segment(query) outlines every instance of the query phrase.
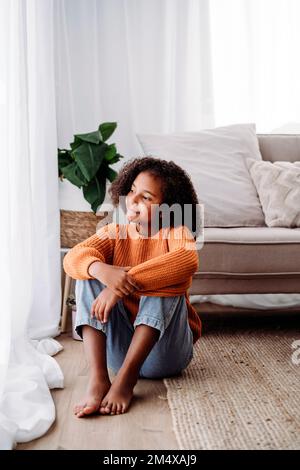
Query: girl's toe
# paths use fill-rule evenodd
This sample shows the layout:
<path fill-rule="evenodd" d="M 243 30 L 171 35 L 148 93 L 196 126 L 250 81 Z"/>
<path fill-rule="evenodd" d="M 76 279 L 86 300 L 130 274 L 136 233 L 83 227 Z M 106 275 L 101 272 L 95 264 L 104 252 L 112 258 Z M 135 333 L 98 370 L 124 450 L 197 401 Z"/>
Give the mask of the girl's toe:
<path fill-rule="evenodd" d="M 85 406 L 83 410 L 83 413 L 86 414 L 90 414 L 96 409 L 91 406 Z"/>
<path fill-rule="evenodd" d="M 108 400 L 104 399 L 103 399 L 101 403 L 101 407 L 105 408 L 108 404 Z"/>
<path fill-rule="evenodd" d="M 112 412 L 111 411 L 111 406 L 109 405 L 108 404 L 105 408 L 105 412 L 108 413 Z"/>
<path fill-rule="evenodd" d="M 117 414 L 120 414 L 122 411 L 122 406 L 123 405 L 119 404 L 117 406 Z"/>
<path fill-rule="evenodd" d="M 117 408 L 117 404 L 113 404 L 112 409 L 111 407 L 111 412 L 112 414 L 116 414 Z"/>

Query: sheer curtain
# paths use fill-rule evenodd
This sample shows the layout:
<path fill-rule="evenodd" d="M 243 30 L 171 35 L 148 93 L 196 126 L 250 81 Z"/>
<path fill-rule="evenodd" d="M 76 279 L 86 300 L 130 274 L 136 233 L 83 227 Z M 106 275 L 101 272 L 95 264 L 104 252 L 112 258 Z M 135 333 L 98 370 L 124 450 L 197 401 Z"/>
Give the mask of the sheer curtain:
<path fill-rule="evenodd" d="M 296 0 L 211 0 L 210 4 L 212 41 L 211 45 L 214 82 L 214 96 L 216 125 L 222 125 L 231 122 L 256 122 L 258 132 L 271 132 L 284 126 L 292 132 L 297 128 L 294 123 L 298 123 L 298 133 L 300 129 L 300 94 L 298 85 L 300 78 L 300 65 L 296 58 L 300 39 L 299 21 L 300 17 L 300 2 Z"/>
<path fill-rule="evenodd" d="M 117 120 L 119 127 L 115 134 L 117 142 L 126 156 L 133 156 L 141 152 L 135 137 L 135 132 L 163 132 L 188 131 L 240 122 L 256 122 L 258 132 L 270 132 L 288 122 L 300 122 L 300 94 L 298 84 L 300 80 L 300 65 L 297 59 L 300 36 L 300 2 L 296 0 L 91 0 L 55 0 L 56 84 L 58 139 L 60 145 L 68 144 L 74 132 L 93 129 L 102 120 Z"/>
<path fill-rule="evenodd" d="M 55 97 L 53 55 L 52 0 L 1 0 L 0 5 L 0 92 L 1 114 L 0 128 L 1 146 L 1 167 L 2 175 L 0 189 L 1 219 L 0 242 L 1 258 L 0 269 L 1 279 L 0 380 L 0 449 L 10 449 L 18 442 L 25 442 L 40 436 L 46 432 L 55 419 L 55 409 L 49 388 L 63 387 L 63 373 L 52 356 L 62 348 L 53 337 L 59 335 L 60 304 L 61 300 L 60 274 L 58 180 L 57 175 Z"/>
<path fill-rule="evenodd" d="M 210 39 L 209 0 L 108 0 L 55 0 L 56 101 L 59 145 L 67 145 L 75 131 L 85 132 L 95 128 L 99 122 L 112 120 L 118 122 L 118 127 L 114 135 L 120 151 L 127 157 L 137 155 L 141 151 L 135 137 L 137 131 L 165 132 L 215 126 L 213 99 Z"/>

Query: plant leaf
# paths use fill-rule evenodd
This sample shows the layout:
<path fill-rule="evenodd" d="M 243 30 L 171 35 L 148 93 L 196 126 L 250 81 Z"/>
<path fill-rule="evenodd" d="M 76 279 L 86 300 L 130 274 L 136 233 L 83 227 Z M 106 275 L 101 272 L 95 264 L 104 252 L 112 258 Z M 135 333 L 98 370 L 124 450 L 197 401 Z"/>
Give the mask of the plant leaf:
<path fill-rule="evenodd" d="M 88 183 L 88 185 L 83 188 L 83 193 L 86 200 L 91 204 L 92 209 L 96 214 L 96 211 L 100 204 L 104 201 L 106 192 L 106 184 L 105 180 L 95 177 L 93 180 Z"/>
<path fill-rule="evenodd" d="M 115 178 L 116 178 L 118 174 L 114 169 L 110 168 L 108 168 L 107 171 L 106 176 L 107 174 L 107 179 L 111 182 L 113 182 Z"/>
<path fill-rule="evenodd" d="M 108 145 L 105 154 L 105 160 L 109 161 L 114 158 L 117 152 L 116 150 L 116 146 L 113 142 L 113 144 Z"/>
<path fill-rule="evenodd" d="M 70 146 L 72 150 L 74 150 L 82 144 L 82 140 L 80 139 L 76 136 L 73 137 L 75 137 L 74 142 L 70 143 Z"/>
<path fill-rule="evenodd" d="M 102 139 L 104 142 L 110 137 L 115 130 L 117 126 L 117 123 L 115 122 L 106 122 L 101 124 L 100 123 L 98 130 L 99 128 L 100 134 L 101 132 Z"/>
<path fill-rule="evenodd" d="M 73 161 L 72 163 L 60 169 L 64 177 L 79 188 L 86 185 L 88 182 L 85 178 L 81 171 L 76 162 Z"/>
<path fill-rule="evenodd" d="M 121 159 L 119 158 L 124 158 L 124 157 L 117 153 L 109 162 L 110 165 L 115 163 Z"/>
<path fill-rule="evenodd" d="M 97 212 L 97 208 L 98 209 L 99 205 L 96 200 L 95 202 L 91 204 L 91 207 L 93 211 L 96 215 Z"/>
<path fill-rule="evenodd" d="M 95 176 L 103 160 L 105 153 L 107 145 L 106 144 L 96 145 L 91 144 L 84 141 L 80 146 L 73 150 L 72 154 L 80 169 L 87 180 L 88 181 L 92 180 Z"/>
<path fill-rule="evenodd" d="M 73 160 L 69 152 L 67 151 L 58 149 L 58 166 L 60 171 L 63 167 L 64 167 L 72 163 L 73 161 Z"/>
<path fill-rule="evenodd" d="M 100 130 L 98 130 L 93 132 L 82 134 L 78 134 L 74 135 L 74 144 L 78 138 L 81 141 L 95 144 L 99 144 L 101 140 L 101 135 L 99 131 Z"/>

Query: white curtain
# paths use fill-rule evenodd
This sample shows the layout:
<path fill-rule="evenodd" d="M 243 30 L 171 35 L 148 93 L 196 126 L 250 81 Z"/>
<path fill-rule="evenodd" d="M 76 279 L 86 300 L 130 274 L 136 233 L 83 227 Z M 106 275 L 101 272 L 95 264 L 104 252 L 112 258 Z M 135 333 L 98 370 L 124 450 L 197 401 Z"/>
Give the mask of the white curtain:
<path fill-rule="evenodd" d="M 258 132 L 270 132 L 288 122 L 300 122 L 300 65 L 297 59 L 300 40 L 300 2 L 295 0 L 90 0 L 55 0 L 55 19 L 58 141 L 60 145 L 67 145 L 75 131 L 80 132 L 93 129 L 103 120 L 117 120 L 119 127 L 115 135 L 121 151 L 128 157 L 141 152 L 135 137 L 135 132 L 159 132 L 188 131 L 240 122 L 256 122 Z"/>
<path fill-rule="evenodd" d="M 95 129 L 101 121 L 118 121 L 118 127 L 114 135 L 120 152 L 127 157 L 137 155 L 141 152 L 135 137 L 137 131 L 165 132 L 183 129 L 196 129 L 213 126 L 215 122 L 213 106 L 211 58 L 210 40 L 209 1 L 153 0 L 55 0 L 56 69 L 57 83 L 56 93 L 57 101 L 58 143 L 62 147 L 69 144 L 74 132 L 83 132 Z"/>
<path fill-rule="evenodd" d="M 214 76 L 214 93 L 215 113 L 217 125 L 230 121 L 241 122 L 249 121 L 256 122 L 258 132 L 269 132 L 289 123 L 293 133 L 292 123 L 300 123 L 300 93 L 298 84 L 300 79 L 300 65 L 296 58 L 300 40 L 299 22 L 300 18 L 300 2 L 296 0 L 211 0 L 211 20 L 212 52 Z"/>
<path fill-rule="evenodd" d="M 53 43 L 53 0 L 1 0 L 0 5 L 0 93 L 1 115 L 0 125 L 1 157 L 0 212 L 1 216 L 0 247 L 1 260 L 0 267 L 1 304 L 0 355 L 0 449 L 12 449 L 17 442 L 26 442 L 38 437 L 46 432 L 55 419 L 55 409 L 49 388 L 63 387 L 63 373 L 52 355 L 62 349 L 59 343 L 52 338 L 59 334 L 60 305 L 61 301 L 58 185 L 56 148 L 57 144 L 56 131 Z"/>

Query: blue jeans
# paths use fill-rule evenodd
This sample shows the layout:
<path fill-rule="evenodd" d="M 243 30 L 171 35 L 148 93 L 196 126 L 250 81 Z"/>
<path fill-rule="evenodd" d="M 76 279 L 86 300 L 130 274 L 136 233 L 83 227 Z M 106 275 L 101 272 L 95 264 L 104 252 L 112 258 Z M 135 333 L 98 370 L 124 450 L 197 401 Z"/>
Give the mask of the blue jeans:
<path fill-rule="evenodd" d="M 88 325 L 103 332 L 106 336 L 107 367 L 116 373 L 122 365 L 131 342 L 136 326 L 141 324 L 148 325 L 159 330 L 160 334 L 158 340 L 146 358 L 140 369 L 139 378 L 162 378 L 179 374 L 188 366 L 193 356 L 193 336 L 188 321 L 186 300 L 184 295 L 167 297 L 141 296 L 137 315 L 134 324 L 131 323 L 129 313 L 126 309 L 121 298 L 110 311 L 107 323 L 102 323 L 90 315 L 91 305 L 94 300 L 106 286 L 97 279 L 77 280 L 75 288 L 76 306 L 76 313 L 75 330 L 82 339 L 82 325 Z"/>

